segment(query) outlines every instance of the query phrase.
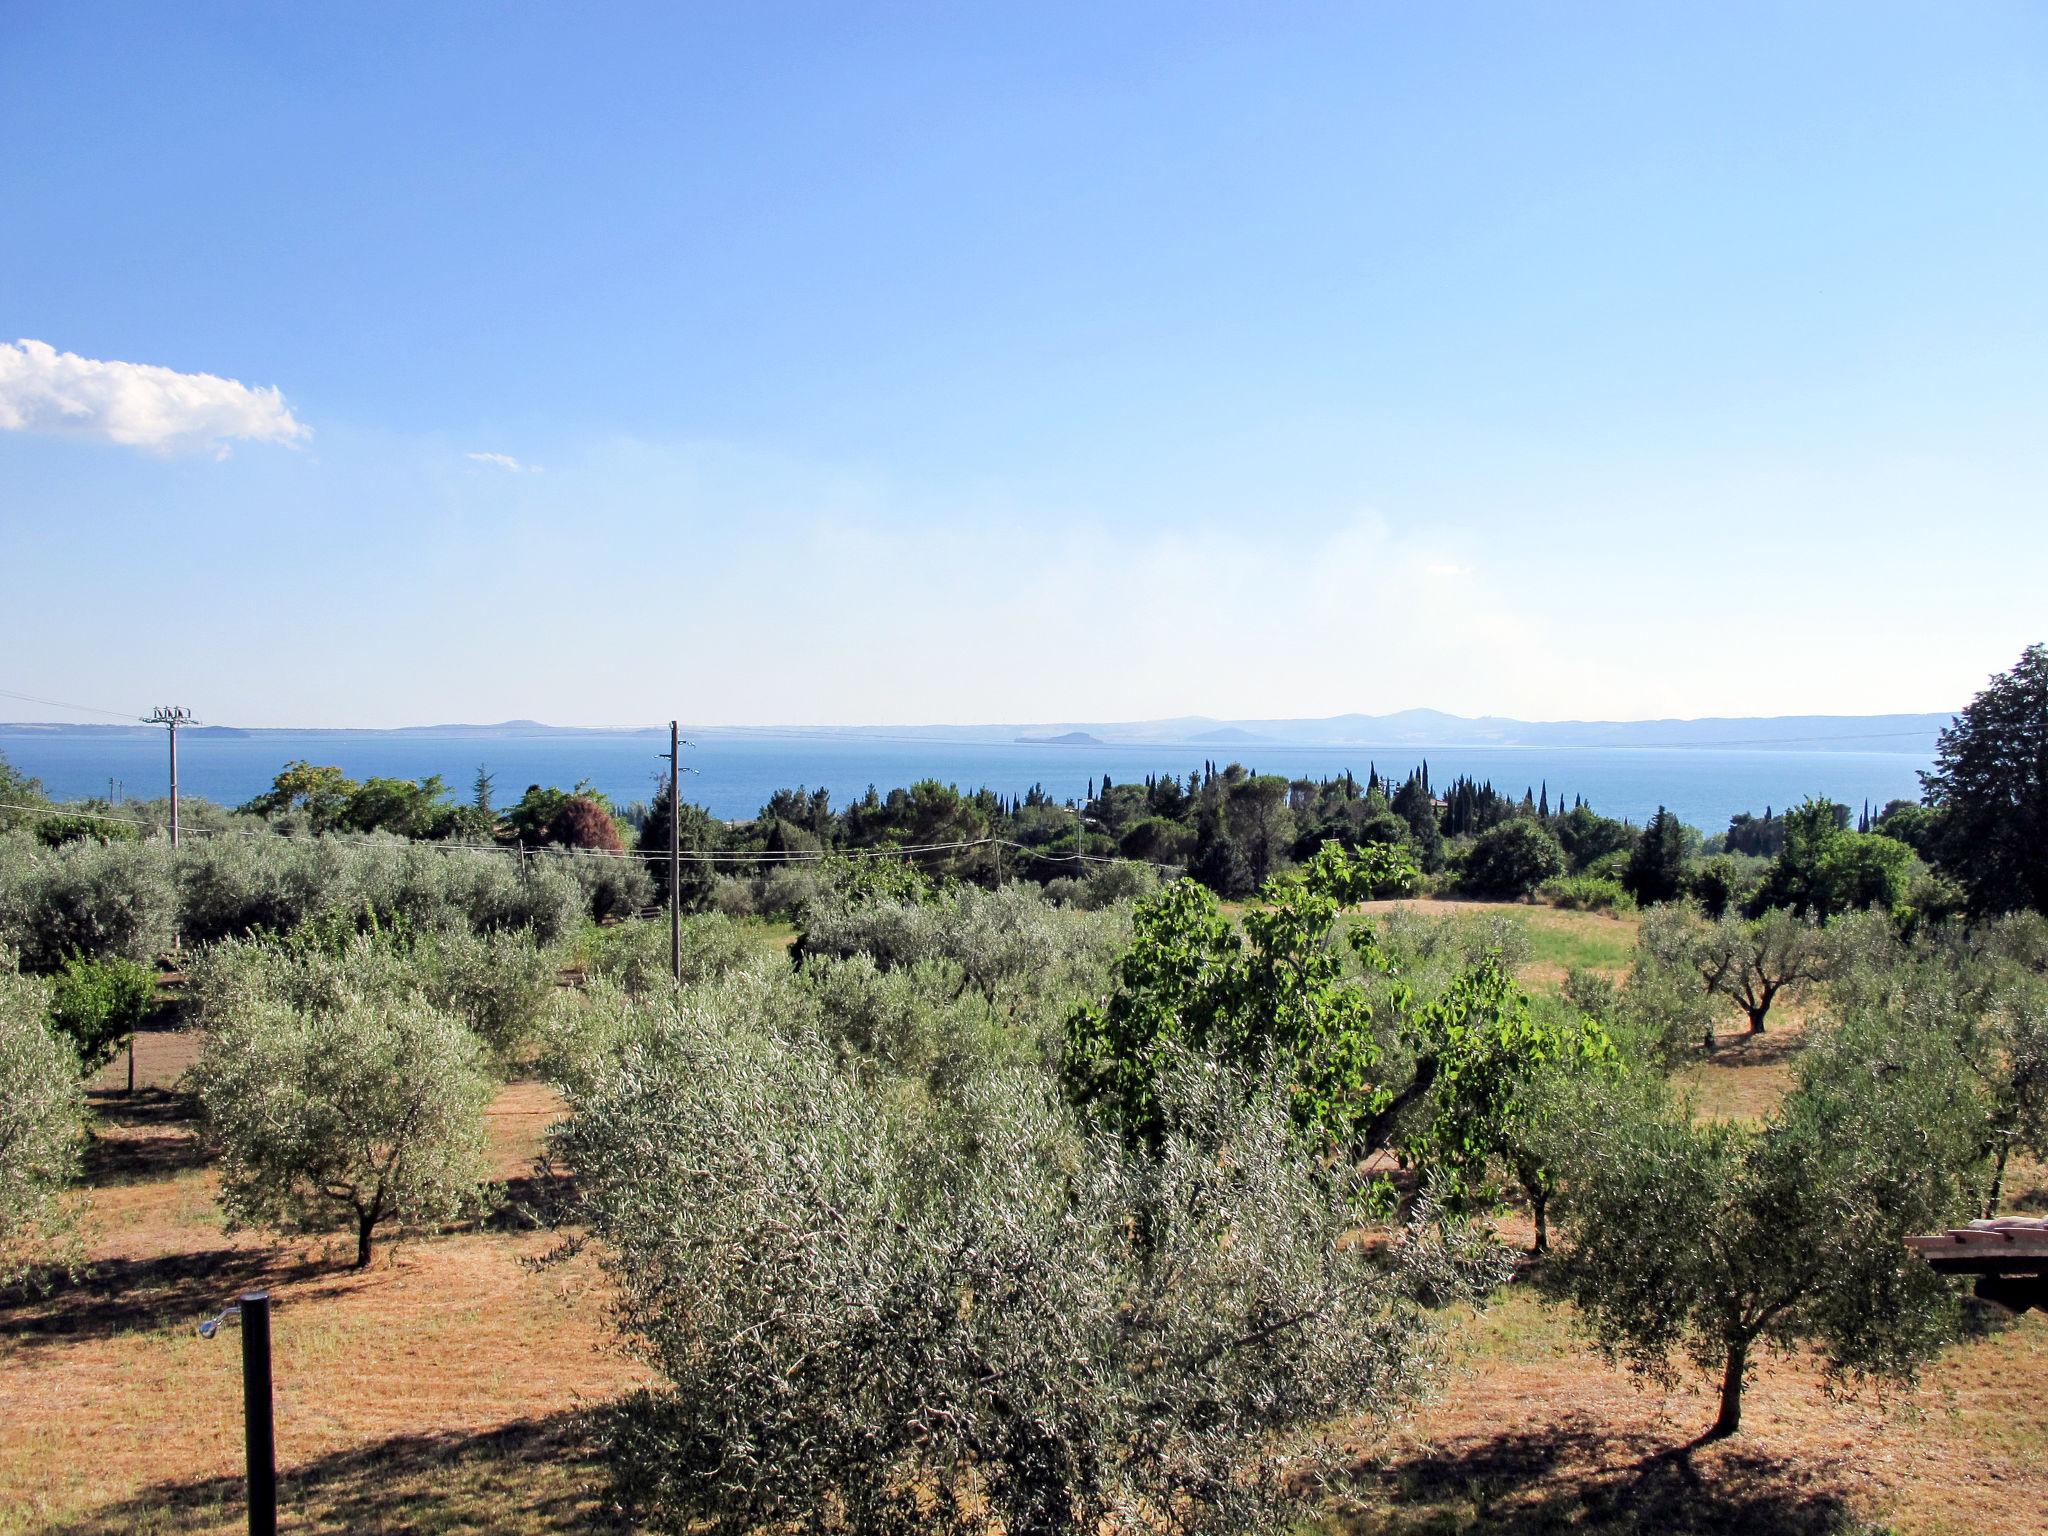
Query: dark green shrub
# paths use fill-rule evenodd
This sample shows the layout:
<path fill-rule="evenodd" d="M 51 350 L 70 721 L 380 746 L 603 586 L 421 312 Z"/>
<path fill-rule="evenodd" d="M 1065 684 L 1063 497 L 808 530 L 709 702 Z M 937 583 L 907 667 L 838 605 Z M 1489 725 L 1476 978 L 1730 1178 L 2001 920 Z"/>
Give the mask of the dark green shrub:
<path fill-rule="evenodd" d="M 1768 866 L 1757 858 L 1723 854 L 1702 860 L 1692 870 L 1688 879 L 1689 893 L 1710 918 L 1718 919 L 1730 912 L 1743 910 L 1752 899 L 1761 884 Z"/>
<path fill-rule="evenodd" d="M 136 826 L 91 815 L 54 814 L 41 817 L 35 823 L 35 837 L 44 847 L 55 848 L 71 842 L 90 841 L 105 843 L 119 841 L 130 842 L 139 840 L 141 833 Z"/>
<path fill-rule="evenodd" d="M 1499 824 L 1481 835 L 1465 856 L 1460 875 L 1460 886 L 1475 895 L 1515 898 L 1526 896 L 1542 884 L 1564 875 L 1567 859 L 1557 841 L 1534 820 L 1520 817 Z"/>
<path fill-rule="evenodd" d="M 565 854 L 550 854 L 543 857 L 561 864 L 577 884 L 586 913 L 598 923 L 631 916 L 656 902 L 655 884 L 643 861 L 633 857 Z"/>

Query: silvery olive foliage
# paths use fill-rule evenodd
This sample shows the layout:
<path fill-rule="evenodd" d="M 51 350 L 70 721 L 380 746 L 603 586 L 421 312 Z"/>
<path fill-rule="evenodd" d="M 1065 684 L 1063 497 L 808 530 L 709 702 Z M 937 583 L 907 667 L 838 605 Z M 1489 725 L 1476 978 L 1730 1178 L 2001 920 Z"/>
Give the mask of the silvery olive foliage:
<path fill-rule="evenodd" d="M 584 909 L 595 921 L 626 917 L 654 904 L 658 898 L 655 882 L 644 860 L 631 857 L 612 857 L 552 849 L 539 857 L 548 862 L 558 862 L 577 883 Z"/>
<path fill-rule="evenodd" d="M 949 961 L 934 958 L 885 970 L 864 953 L 842 959 L 814 955 L 804 961 L 797 978 L 798 1008 L 791 1014 L 809 1021 L 852 1071 L 912 1078 L 939 1092 L 966 1079 L 988 1062 L 1002 1060 L 1021 1065 L 1048 1061 L 1057 1015 L 1043 1017 L 1044 1029 L 1018 1028 L 1015 1021 L 992 1014 L 983 998 L 966 987 L 964 974 Z"/>
<path fill-rule="evenodd" d="M 772 1032 L 686 1000 L 570 1085 L 573 1114 L 555 1133 L 553 1155 L 575 1171 L 579 1211 L 614 1276 L 623 1328 L 666 1383 L 622 1404 L 609 1429 L 620 1496 L 657 1530 L 741 1533 L 769 1529 L 1039 1533 L 1276 1531 L 1316 1493 L 1316 1474 L 1331 1454 L 1318 1431 L 1338 1416 L 1392 1412 L 1413 1399 L 1434 1361 L 1430 1309 L 1498 1281 L 1500 1256 L 1424 1216 L 1385 1244 L 1359 1240 L 1355 1189 L 1305 1155 L 1275 1084 L 1249 1089 L 1227 1069 L 1186 1058 L 1162 1075 L 1177 1130 L 1149 1154 L 1085 1131 L 1046 1072 L 998 1066 L 968 1076 L 942 1097 L 845 1069 L 833 1045 L 803 1030 Z"/>
<path fill-rule="evenodd" d="M 536 944 L 528 931 L 516 930 L 479 934 L 459 929 L 436 935 L 415 947 L 411 959 L 424 995 L 432 1004 L 458 1017 L 482 1039 L 499 1061 L 510 1061 L 535 1035 L 555 989 L 559 967 L 557 954 Z"/>
<path fill-rule="evenodd" d="M 1129 909 L 1115 906 L 1097 913 L 1057 907 L 1045 901 L 1034 888 L 1014 883 L 994 891 L 966 885 L 926 900 L 821 898 L 810 905 L 801 942 L 802 954 L 843 958 L 864 953 L 885 969 L 939 959 L 957 966 L 967 985 L 994 1006 L 1102 984 L 1114 959 L 1130 941 Z"/>
<path fill-rule="evenodd" d="M 74 1216 L 65 1194 L 77 1174 L 86 1107 L 77 1062 L 67 1045 L 46 1026 L 47 986 L 17 973 L 6 957 L 0 955 L 0 1286 L 12 1285 L 54 1257 L 60 1257 Z"/>
<path fill-rule="evenodd" d="M 23 833 L 0 836 L 0 941 L 18 951 L 25 969 L 50 972 L 72 956 L 117 956 L 146 963 L 178 943 L 191 949 L 229 937 L 290 933 L 309 924 L 324 932 L 400 930 L 413 933 L 528 931 L 541 944 L 556 942 L 584 919 L 592 903 L 631 899 L 638 887 L 631 873 L 581 879 L 567 857 L 518 855 L 382 837 L 354 841 L 268 834 L 192 838 L 175 851 L 163 839 L 107 843 L 83 840 L 47 850 Z"/>
<path fill-rule="evenodd" d="M 714 1028 L 747 1036 L 806 1026 L 819 1012 L 811 991 L 786 963 L 769 968 L 739 967 L 677 989 L 667 984 L 645 993 L 635 993 L 610 976 L 592 976 L 582 987 L 557 993 L 550 1004 L 540 1032 L 539 1071 L 572 1099 L 606 1076 L 629 1051 L 647 1047 L 671 1034 L 685 1014 L 697 1020 L 698 1029 Z"/>
<path fill-rule="evenodd" d="M 782 949 L 759 928 L 716 913 L 687 914 L 681 921 L 681 979 L 685 987 L 743 971 L 757 974 L 788 967 Z M 665 915 L 658 919 L 623 923 L 599 933 L 590 951 L 587 967 L 589 976 L 615 981 L 630 994 L 643 995 L 670 990 L 673 984 L 670 925 Z"/>
<path fill-rule="evenodd" d="M 374 1231 L 384 1224 L 422 1226 L 453 1220 L 477 1209 L 487 1176 L 482 1115 L 492 1091 L 479 1038 L 455 1018 L 414 997 L 349 996 L 328 1007 L 304 1010 L 272 998 L 258 999 L 213 1022 L 188 1082 L 197 1095 L 208 1140 L 220 1155 L 221 1202 L 231 1224 L 291 1231 L 354 1230 L 358 1267 L 370 1263 Z"/>
<path fill-rule="evenodd" d="M 1793 1089 L 1759 1126 L 1694 1121 L 1648 1073 L 1610 1079 L 1555 1127 L 1570 1238 L 1556 1275 L 1606 1352 L 1651 1376 L 1667 1376 L 1674 1356 L 1721 1375 L 1722 1399 L 1713 1434 L 1734 1433 L 1741 1424 L 1743 1386 L 1760 1349 L 1812 1344 L 1831 1373 L 1906 1378 L 1953 1333 L 1955 1287 L 1905 1250 L 1906 1235 L 1940 1229 L 1966 1216 L 1981 1163 L 1985 1109 L 1954 1040 L 1901 1014 L 1868 1014 L 1821 1031 L 1799 1057 Z"/>
<path fill-rule="evenodd" d="M 1471 916 L 1436 915 L 1396 905 L 1373 913 L 1380 948 L 1414 992 L 1423 997 L 1435 996 L 1459 973 L 1488 960 L 1512 973 L 1531 959 L 1532 945 L 1526 923 L 1516 915 L 1483 909 Z"/>
<path fill-rule="evenodd" d="M 1161 883 L 1160 873 L 1154 865 L 1126 860 L 1098 864 L 1082 877 L 1064 876 L 1047 882 L 1043 890 L 1046 899 L 1060 905 L 1096 910 L 1142 899 L 1153 894 Z"/>
<path fill-rule="evenodd" d="M 396 1001 L 414 996 L 456 1017 L 477 1033 L 500 1062 L 509 1060 L 536 1034 L 554 991 L 561 957 L 521 930 L 479 934 L 459 929 L 410 937 L 351 934 L 336 945 L 256 939 L 225 939 L 195 954 L 187 966 L 200 1019 L 211 1026 L 230 1025 L 252 1009 L 274 1001 L 298 1011 L 330 1011 L 369 996 Z"/>
<path fill-rule="evenodd" d="M 117 957 L 146 964 L 171 947 L 176 937 L 177 895 L 167 849 L 132 840 L 102 843 L 87 838 L 47 849 L 22 832 L 0 837 L 0 942 L 17 952 L 22 969 L 37 973 L 54 972 L 69 958 Z"/>

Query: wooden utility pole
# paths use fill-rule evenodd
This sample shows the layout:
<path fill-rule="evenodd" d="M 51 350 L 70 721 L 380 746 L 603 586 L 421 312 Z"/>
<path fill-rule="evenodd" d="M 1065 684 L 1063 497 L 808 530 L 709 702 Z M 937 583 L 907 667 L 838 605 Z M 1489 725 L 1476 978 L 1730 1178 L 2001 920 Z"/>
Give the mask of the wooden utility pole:
<path fill-rule="evenodd" d="M 157 706 L 150 721 L 167 727 L 169 740 L 170 806 L 169 830 L 171 844 L 175 849 L 180 842 L 177 733 L 180 726 L 196 723 L 189 709 L 175 706 Z"/>
<path fill-rule="evenodd" d="M 670 865 L 669 870 L 669 889 L 672 977 L 679 986 L 681 979 L 681 933 L 679 896 L 680 886 L 680 804 L 679 800 L 680 748 L 679 723 L 672 720 L 669 759 L 670 817 L 669 840 Z"/>

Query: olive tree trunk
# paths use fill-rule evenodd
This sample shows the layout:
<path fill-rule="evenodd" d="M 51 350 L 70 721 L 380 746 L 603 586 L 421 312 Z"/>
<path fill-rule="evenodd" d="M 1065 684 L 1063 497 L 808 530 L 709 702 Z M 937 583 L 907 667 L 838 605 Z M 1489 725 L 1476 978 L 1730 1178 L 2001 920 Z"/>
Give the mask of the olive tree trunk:
<path fill-rule="evenodd" d="M 1740 1429 L 1748 1341 L 1729 1344 L 1725 1362 L 1718 1416 L 1708 1438 L 1721 1438 L 1735 1434 Z"/>

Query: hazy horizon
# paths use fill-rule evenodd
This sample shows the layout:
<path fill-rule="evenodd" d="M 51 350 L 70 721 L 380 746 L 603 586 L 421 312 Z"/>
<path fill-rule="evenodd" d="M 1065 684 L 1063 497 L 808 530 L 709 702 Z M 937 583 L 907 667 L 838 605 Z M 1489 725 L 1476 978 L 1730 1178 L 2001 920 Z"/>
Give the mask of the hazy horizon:
<path fill-rule="evenodd" d="M 814 733 L 967 730 L 1077 731 L 1155 728 L 1179 725 L 1233 728 L 1247 726 L 1328 725 L 1351 720 L 1391 721 L 1423 717 L 1466 725 L 1493 724 L 1541 727 L 1609 727 L 1798 721 L 1838 721 L 1947 720 L 1954 710 L 1918 711 L 1889 710 L 1855 714 L 1816 712 L 1770 715 L 1664 716 L 1624 720 L 1575 715 L 1543 720 L 1496 714 L 1466 716 L 1422 706 L 1382 712 L 1351 710 L 1299 717 L 1188 715 L 1135 719 L 869 721 L 823 724 L 782 721 L 757 724 L 684 719 L 685 728 L 705 731 Z M 373 732 L 524 728 L 570 732 L 640 732 L 665 728 L 663 721 L 563 722 L 519 716 L 495 720 L 471 719 L 424 720 L 376 724 L 293 723 L 211 720 L 201 716 L 187 729 L 225 729 L 284 733 Z M 7 701 L 0 697 L 0 728 L 154 729 L 146 717 L 82 719 L 6 713 Z"/>

